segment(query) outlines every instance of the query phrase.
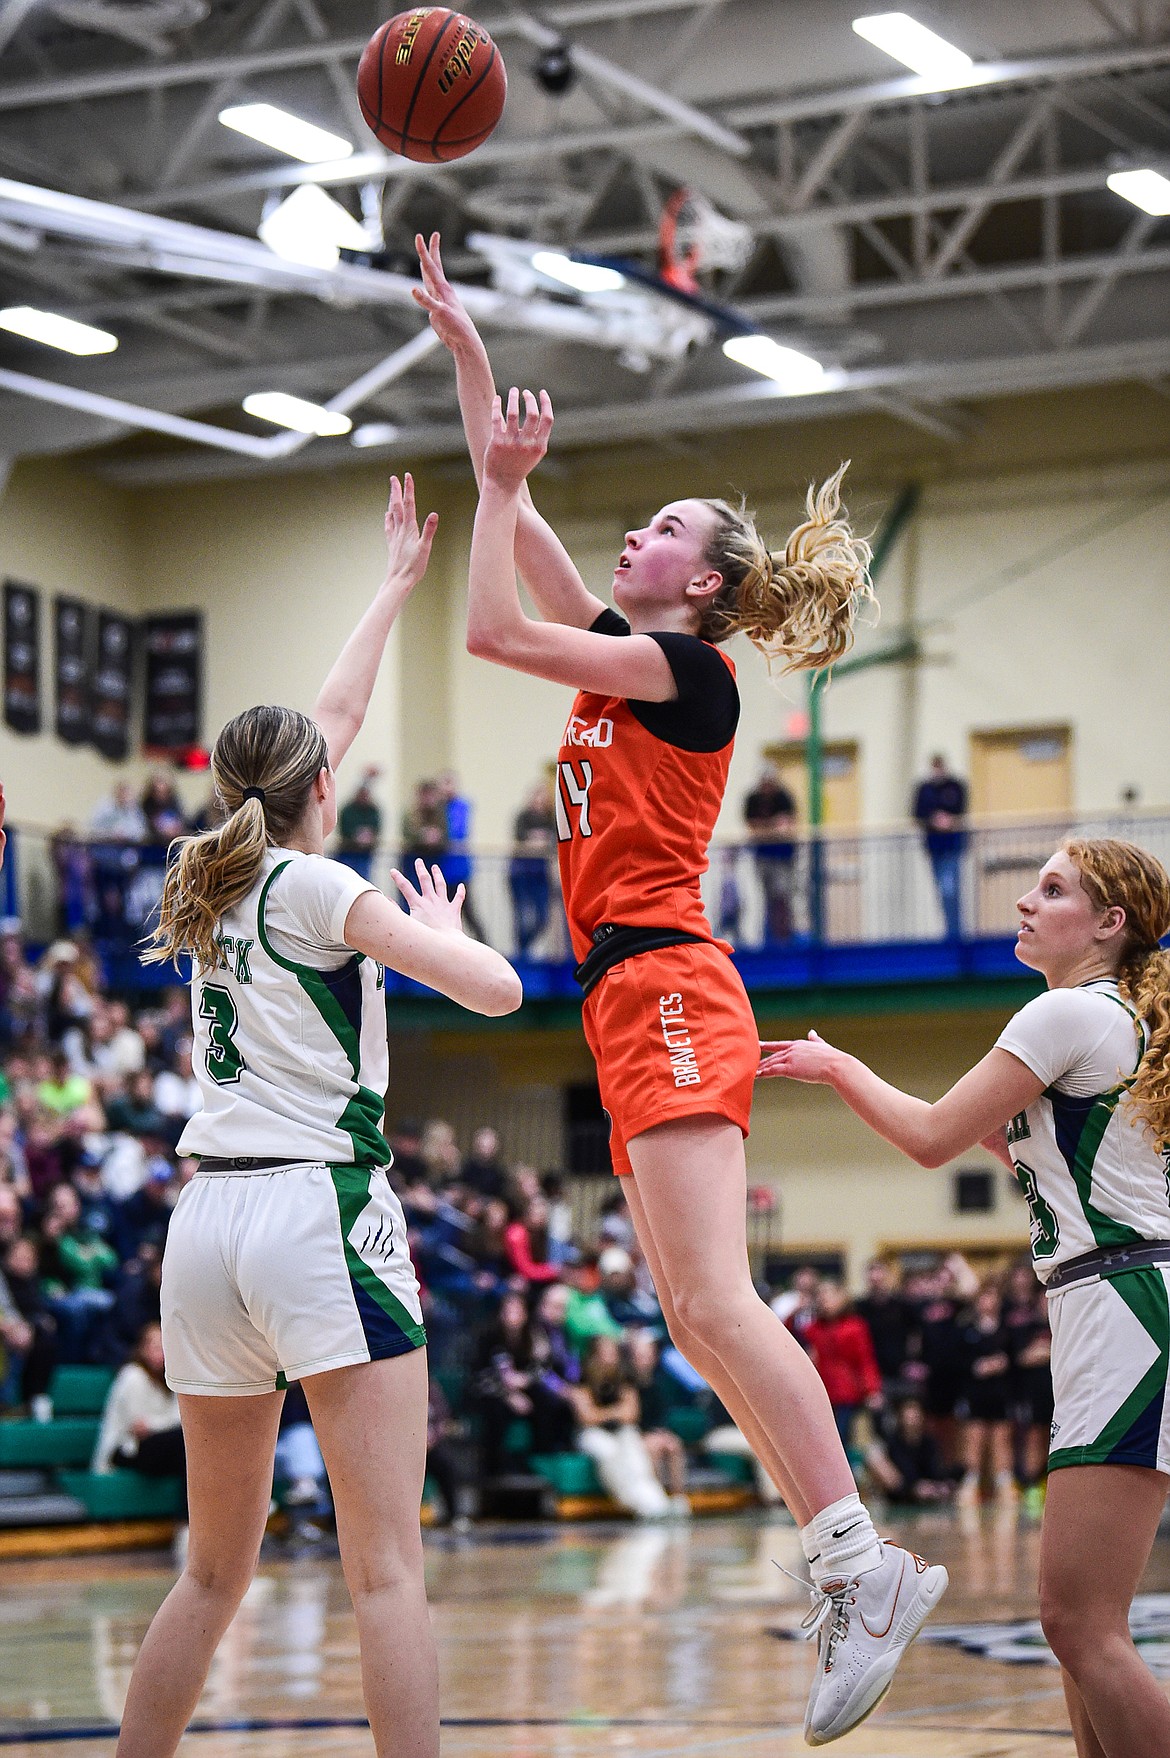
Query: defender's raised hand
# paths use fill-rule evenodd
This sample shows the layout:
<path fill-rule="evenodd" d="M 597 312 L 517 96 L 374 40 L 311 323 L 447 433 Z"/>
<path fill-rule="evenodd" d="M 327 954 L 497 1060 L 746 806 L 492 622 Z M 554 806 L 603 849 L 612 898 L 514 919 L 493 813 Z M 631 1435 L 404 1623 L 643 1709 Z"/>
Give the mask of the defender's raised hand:
<path fill-rule="evenodd" d="M 390 493 L 384 525 L 388 552 L 386 582 L 408 591 L 421 579 L 426 570 L 438 521 L 437 513 L 429 513 L 420 533 L 417 521 L 413 478 L 407 471 L 401 482 L 397 476 L 391 476 Z"/>
<path fill-rule="evenodd" d="M 484 461 L 484 478 L 502 488 L 516 492 L 547 452 L 554 419 L 551 401 L 546 391 L 542 390 L 538 398 L 529 390 L 523 390 L 524 416 L 520 414 L 520 391 L 513 386 L 508 393 L 506 410 L 497 396 L 493 403 L 490 438 Z"/>
<path fill-rule="evenodd" d="M 417 884 L 412 884 L 400 870 L 392 869 L 391 875 L 408 906 L 411 917 L 432 929 L 443 932 L 462 933 L 461 911 L 466 888 L 461 882 L 450 895 L 441 869 L 436 865 L 429 869 L 419 857 L 415 863 Z"/>

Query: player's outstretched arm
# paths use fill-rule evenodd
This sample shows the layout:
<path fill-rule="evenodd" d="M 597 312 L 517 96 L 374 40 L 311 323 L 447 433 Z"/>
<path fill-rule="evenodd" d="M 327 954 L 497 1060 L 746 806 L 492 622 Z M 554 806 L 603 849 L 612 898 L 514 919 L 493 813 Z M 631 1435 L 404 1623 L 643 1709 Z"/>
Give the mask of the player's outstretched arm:
<path fill-rule="evenodd" d="M 429 514 L 420 532 L 416 519 L 414 481 L 408 471 L 401 482 L 393 475 L 385 521 L 388 569 L 373 601 L 355 628 L 321 688 L 312 716 L 326 738 L 331 766 L 335 771 L 363 723 L 391 627 L 413 589 L 425 573 L 438 520 L 437 514 Z"/>
<path fill-rule="evenodd" d="M 410 909 L 409 915 L 376 889 L 368 890 L 356 899 L 345 921 L 345 943 L 387 966 L 442 993 L 471 1011 L 495 1017 L 514 1012 L 524 999 L 521 981 L 506 959 L 494 949 L 465 935 L 460 921 L 465 888 L 461 885 L 450 896 L 439 867 L 429 869 L 418 859 L 414 885 L 395 869 L 393 876 Z"/>
<path fill-rule="evenodd" d="M 418 234 L 415 241 L 423 277 L 423 287 L 414 291 L 414 299 L 427 313 L 434 331 L 453 356 L 460 409 L 477 486 L 482 486 L 483 460 L 491 434 L 491 414 L 495 391 L 493 371 L 484 342 L 442 268 L 439 233 L 433 233 L 429 243 Z M 537 608 L 544 619 L 588 629 L 606 606 L 586 588 L 577 569 L 554 530 L 534 506 L 527 483 L 521 491 L 515 538 L 515 564 Z"/>
<path fill-rule="evenodd" d="M 581 689 L 646 701 L 671 701 L 678 695 L 674 675 L 660 646 L 648 634 L 619 639 L 554 622 L 536 622 L 525 614 L 518 597 L 513 548 L 520 494 L 528 474 L 546 451 L 554 417 L 547 393 L 523 392 L 525 415 L 520 417 L 520 392 L 511 389 L 506 414 L 498 397 L 493 402 L 491 434 L 484 460 L 483 479 L 473 532 L 470 563 L 467 643 L 470 653 L 524 672 Z"/>
<path fill-rule="evenodd" d="M 1042 1095 L 1046 1084 L 1012 1053 L 996 1046 L 935 1104 L 916 1098 L 884 1081 L 859 1060 L 835 1048 L 811 1031 L 807 1040 L 762 1042 L 758 1077 L 783 1076 L 805 1082 L 828 1084 L 872 1130 L 922 1166 L 935 1168 L 993 1137 L 1013 1118 Z"/>

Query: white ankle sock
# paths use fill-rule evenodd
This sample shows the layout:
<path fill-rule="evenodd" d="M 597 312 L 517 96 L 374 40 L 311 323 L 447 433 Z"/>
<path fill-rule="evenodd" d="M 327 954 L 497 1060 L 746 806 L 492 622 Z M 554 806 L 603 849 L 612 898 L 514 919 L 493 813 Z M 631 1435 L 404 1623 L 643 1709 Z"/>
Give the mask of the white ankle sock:
<path fill-rule="evenodd" d="M 842 1498 L 823 1509 L 801 1531 L 801 1540 L 814 1582 L 818 1584 L 830 1577 L 864 1574 L 880 1566 L 882 1558 L 880 1541 L 870 1517 L 857 1493 Z"/>

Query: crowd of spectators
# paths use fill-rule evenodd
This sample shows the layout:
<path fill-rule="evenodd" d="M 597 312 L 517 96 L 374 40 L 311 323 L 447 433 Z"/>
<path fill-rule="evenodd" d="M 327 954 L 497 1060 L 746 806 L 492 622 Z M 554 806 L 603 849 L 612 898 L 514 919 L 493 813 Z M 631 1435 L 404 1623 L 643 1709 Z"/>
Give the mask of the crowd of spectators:
<path fill-rule="evenodd" d="M 438 1119 L 393 1127 L 394 1171 L 424 1298 L 434 1380 L 430 1420 L 430 1468 L 443 1517 L 464 1520 L 482 1501 L 484 1486 L 522 1470 L 530 1457 L 577 1450 L 591 1457 L 603 1485 L 630 1511 L 647 1520 L 683 1513 L 689 1444 L 747 1453 L 724 1410 L 672 1344 L 617 1181 L 597 1212 L 575 1214 L 572 1183 L 560 1172 L 507 1163 L 494 1128 L 479 1127 L 463 1153 L 451 1124 Z M 163 1381 L 158 1327 L 161 1260 L 170 1214 L 195 1165 L 175 1153 L 182 1126 L 198 1104 L 186 990 L 152 992 L 139 1007 L 106 992 L 85 938 L 56 941 L 33 960 L 16 931 L 0 933 L 0 1413 L 47 1417 L 54 1366 L 90 1362 L 119 1370 L 94 1466 L 170 1474 L 182 1457 L 175 1407 Z M 870 1264 L 864 1296 L 852 1301 L 839 1281 L 800 1266 L 773 1306 L 812 1357 L 828 1390 L 840 1432 L 859 1473 L 896 1502 L 1038 1495 L 1052 1406 L 1045 1303 L 1026 1263 L 981 1283 L 961 1257 L 897 1275 L 885 1259 Z M 327 1485 L 302 1394 L 291 1393 L 281 1429 L 281 1467 L 293 1503 L 316 1515 L 328 1507 Z"/>

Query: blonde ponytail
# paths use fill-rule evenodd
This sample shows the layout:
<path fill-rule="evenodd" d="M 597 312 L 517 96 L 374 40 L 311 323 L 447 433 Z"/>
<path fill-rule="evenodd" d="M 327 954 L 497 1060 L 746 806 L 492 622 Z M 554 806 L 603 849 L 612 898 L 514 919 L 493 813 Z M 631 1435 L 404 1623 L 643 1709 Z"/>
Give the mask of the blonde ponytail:
<path fill-rule="evenodd" d="M 261 872 L 267 847 L 282 843 L 301 819 L 316 777 L 329 763 L 325 738 L 312 720 L 296 711 L 278 707 L 256 707 L 237 716 L 223 728 L 212 752 L 211 767 L 217 801 L 226 816 L 222 824 L 203 834 L 176 839 L 163 888 L 159 917 L 143 962 L 164 962 L 189 952 L 202 971 L 213 969 L 219 959 L 216 937 L 220 917 L 251 890 Z"/>
<path fill-rule="evenodd" d="M 740 630 L 771 661 L 781 659 L 785 671 L 826 669 L 845 654 L 853 643 L 856 620 L 863 603 L 875 600 L 868 573 L 871 546 L 853 533 L 839 495 L 847 461 L 817 489 L 810 485 L 806 499 L 806 519 L 789 535 L 783 553 L 770 553 L 748 510 L 717 499 L 703 502 L 717 514 L 716 531 L 707 552 L 707 561 L 723 575 L 724 583 L 705 610 L 698 632 L 702 638 L 719 644 Z"/>
<path fill-rule="evenodd" d="M 1126 914 L 1124 949 L 1117 975 L 1120 992 L 1146 1026 L 1147 1046 L 1126 1098 L 1143 1120 L 1159 1152 L 1170 1146 L 1170 953 L 1160 948 L 1159 942 L 1170 930 L 1170 876 L 1160 861 L 1147 851 L 1120 839 L 1102 839 L 1069 840 L 1064 848 L 1080 874 L 1083 887 L 1099 910 L 1118 905 Z"/>

